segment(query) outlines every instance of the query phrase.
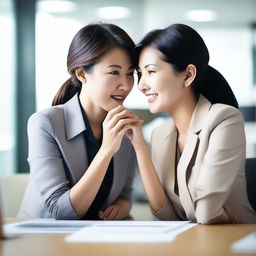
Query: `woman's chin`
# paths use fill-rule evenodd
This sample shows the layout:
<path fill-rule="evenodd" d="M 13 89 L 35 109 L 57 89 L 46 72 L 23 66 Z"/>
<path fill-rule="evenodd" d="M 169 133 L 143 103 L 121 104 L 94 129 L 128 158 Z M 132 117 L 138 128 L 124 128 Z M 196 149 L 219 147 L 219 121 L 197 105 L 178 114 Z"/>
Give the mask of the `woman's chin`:
<path fill-rule="evenodd" d="M 149 109 L 150 113 L 155 114 L 159 113 L 160 112 L 161 112 L 158 108 L 150 107 Z"/>

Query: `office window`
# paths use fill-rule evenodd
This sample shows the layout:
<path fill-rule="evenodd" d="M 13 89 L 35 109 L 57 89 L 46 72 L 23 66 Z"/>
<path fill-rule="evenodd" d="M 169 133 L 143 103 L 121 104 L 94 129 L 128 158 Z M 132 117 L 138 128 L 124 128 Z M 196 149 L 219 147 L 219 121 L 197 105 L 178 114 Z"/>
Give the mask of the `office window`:
<path fill-rule="evenodd" d="M 253 84 L 256 88 L 256 23 L 254 24 L 253 24 L 252 28 L 253 42 L 252 46 L 253 60 Z M 256 104 L 256 101 L 255 102 Z"/>
<path fill-rule="evenodd" d="M 0 84 L 0 121 L 0 174 L 7 174 L 14 173 L 15 163 L 15 153 L 14 149 L 15 143 L 15 88 L 15 66 L 14 61 L 15 57 L 14 22 L 13 4 L 11 0 L 2 0 L 0 3 L 0 36 L 1 40 L 0 55 L 0 65 L 1 69 Z"/>

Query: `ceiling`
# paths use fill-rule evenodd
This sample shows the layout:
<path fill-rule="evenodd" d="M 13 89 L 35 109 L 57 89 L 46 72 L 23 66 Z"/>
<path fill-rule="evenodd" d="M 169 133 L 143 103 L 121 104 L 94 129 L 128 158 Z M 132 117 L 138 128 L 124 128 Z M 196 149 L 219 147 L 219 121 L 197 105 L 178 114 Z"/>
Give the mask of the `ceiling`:
<path fill-rule="evenodd" d="M 184 17 L 185 11 L 197 9 L 207 9 L 213 11 L 217 14 L 217 19 L 212 22 L 203 24 L 209 26 L 240 26 L 249 25 L 256 22 L 256 0 L 157 0 L 93 0 L 95 1 L 87 0 L 72 0 L 72 2 L 76 3 L 76 10 L 66 15 L 74 15 L 77 19 L 86 20 L 89 18 L 93 20 L 98 19 L 95 15 L 95 11 L 98 7 L 105 6 L 124 6 L 130 8 L 132 12 L 130 19 L 134 19 L 139 23 L 143 22 L 144 19 L 149 20 L 157 24 L 166 22 L 167 23 L 179 22 L 186 23 L 190 22 Z M 4 2 L 9 0 L 0 0 Z M 43 0 L 46 1 L 54 1 L 52 0 Z"/>
<path fill-rule="evenodd" d="M 86 24 L 99 21 L 115 23 L 123 28 L 134 37 L 135 40 L 141 38 L 141 35 L 154 28 L 162 28 L 174 23 L 184 23 L 198 29 L 196 28 L 227 27 L 251 26 L 251 24 L 256 23 L 256 0 L 92 0 L 68 0 L 75 4 L 75 9 L 68 12 L 61 12 L 57 13 L 50 9 L 48 11 L 52 16 L 68 18 L 77 21 L 81 24 Z M 107 6 L 118 6 L 127 7 L 130 9 L 131 13 L 130 17 L 123 19 L 115 19 L 105 20 L 97 16 L 96 11 L 99 7 L 104 7 Z M 217 18 L 215 21 L 203 23 L 194 22 L 189 20 L 185 17 L 185 11 L 194 10 L 197 9 L 206 9 L 216 12 Z M 0 17 L 8 15 L 12 12 L 13 4 L 13 0 L 0 0 Z M 57 1 L 55 0 L 38 0 L 38 2 L 46 1 L 50 2 Z M 59 1 L 69 1 L 67 0 L 57 0 Z M 58 6 L 60 7 L 60 2 Z"/>
<path fill-rule="evenodd" d="M 99 19 L 96 15 L 96 9 L 103 6 L 121 6 L 128 7 L 131 11 L 131 15 L 129 18 L 121 20 L 113 20 L 117 23 L 125 23 L 130 22 L 136 26 L 136 25 L 140 28 L 147 28 L 148 24 L 153 24 L 156 26 L 165 26 L 171 23 L 186 23 L 190 25 L 205 26 L 247 26 L 256 23 L 256 0 L 92 0 L 68 0 L 71 2 L 75 3 L 75 10 L 70 12 L 54 14 L 55 15 L 64 15 L 68 17 L 76 19 L 83 23 L 99 20 Z M 215 21 L 204 23 L 195 23 L 186 19 L 185 14 L 186 11 L 196 9 L 206 9 L 216 12 L 217 18 Z M 0 0 L 0 15 L 3 15 L 11 9 L 13 4 L 13 0 Z M 47 1 L 51 2 L 55 0 L 37 0 L 40 1 Z"/>

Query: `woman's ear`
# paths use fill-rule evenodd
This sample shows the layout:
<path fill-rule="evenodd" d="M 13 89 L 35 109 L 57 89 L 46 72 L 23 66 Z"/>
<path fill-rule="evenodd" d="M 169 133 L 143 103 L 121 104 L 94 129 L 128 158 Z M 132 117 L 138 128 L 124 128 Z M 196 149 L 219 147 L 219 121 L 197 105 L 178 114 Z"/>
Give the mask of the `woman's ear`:
<path fill-rule="evenodd" d="M 84 84 L 85 82 L 86 84 L 86 79 L 85 72 L 82 68 L 78 68 L 75 70 L 75 74 L 77 78 L 80 82 Z"/>
<path fill-rule="evenodd" d="M 197 70 L 195 66 L 196 65 L 190 64 L 189 64 L 186 69 L 186 75 L 184 83 L 186 87 L 189 87 L 191 85 L 194 80 L 196 76 Z"/>

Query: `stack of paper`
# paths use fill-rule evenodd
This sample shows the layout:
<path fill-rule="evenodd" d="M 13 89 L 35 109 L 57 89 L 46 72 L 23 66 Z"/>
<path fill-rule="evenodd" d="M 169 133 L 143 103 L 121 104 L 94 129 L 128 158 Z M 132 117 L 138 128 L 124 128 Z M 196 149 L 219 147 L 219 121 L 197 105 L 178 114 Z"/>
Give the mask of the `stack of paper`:
<path fill-rule="evenodd" d="M 168 221 L 147 221 L 143 222 L 133 221 L 124 221 L 120 222 L 116 221 L 114 222 L 109 222 L 99 223 L 89 227 L 84 228 L 81 230 L 67 237 L 66 240 L 69 242 L 115 242 L 144 243 L 150 242 L 161 243 L 169 242 L 173 241 L 178 234 L 194 226 L 195 224 L 188 223 L 187 221 L 178 221 L 174 222 Z"/>
<path fill-rule="evenodd" d="M 52 234 L 63 234 L 68 233 L 66 234 L 72 233 L 81 229 L 88 226 L 93 225 L 94 221 L 82 221 L 62 220 L 58 220 L 47 218 L 41 218 L 43 219 L 38 219 L 9 224 L 4 225 L 3 230 L 4 228 L 4 233 L 8 235 L 19 234 Z"/>
<path fill-rule="evenodd" d="M 231 245 L 231 250 L 236 253 L 256 253 L 256 232 L 252 233 L 239 240 Z"/>
<path fill-rule="evenodd" d="M 72 234 L 66 237 L 67 242 L 151 242 L 149 243 L 156 242 L 156 243 L 163 242 L 170 242 L 175 239 L 176 236 L 182 232 L 196 225 L 188 222 L 189 221 L 83 221 L 79 220 L 75 221 L 69 220 L 38 219 L 33 220 L 4 225 L 4 232 L 6 236 L 30 234 Z"/>

